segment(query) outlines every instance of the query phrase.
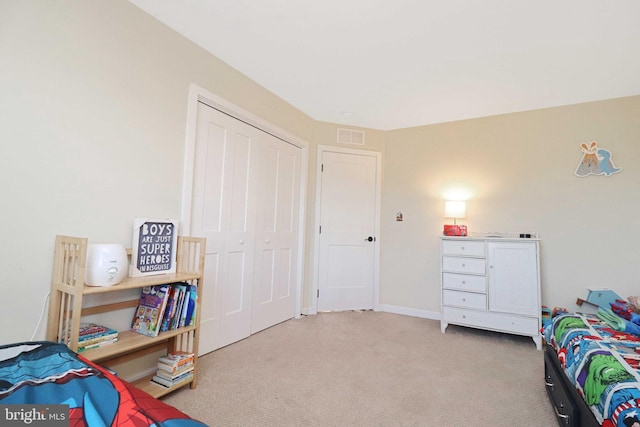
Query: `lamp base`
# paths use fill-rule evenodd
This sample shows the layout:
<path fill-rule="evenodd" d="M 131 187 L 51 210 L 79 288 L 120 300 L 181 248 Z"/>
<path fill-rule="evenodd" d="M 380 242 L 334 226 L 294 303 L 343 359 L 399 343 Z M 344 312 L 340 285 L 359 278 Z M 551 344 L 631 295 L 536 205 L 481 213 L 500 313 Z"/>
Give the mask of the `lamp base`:
<path fill-rule="evenodd" d="M 444 225 L 444 229 L 443 234 L 446 236 L 467 236 L 467 227 L 464 225 Z"/>

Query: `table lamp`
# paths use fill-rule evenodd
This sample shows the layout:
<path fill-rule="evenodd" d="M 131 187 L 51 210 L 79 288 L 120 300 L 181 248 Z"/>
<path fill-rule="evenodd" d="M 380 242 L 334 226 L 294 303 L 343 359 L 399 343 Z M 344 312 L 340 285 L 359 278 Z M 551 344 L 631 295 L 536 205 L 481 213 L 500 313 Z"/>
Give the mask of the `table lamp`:
<path fill-rule="evenodd" d="M 444 235 L 451 236 L 467 236 L 467 230 L 466 226 L 462 225 L 457 225 L 456 220 L 466 218 L 466 202 L 462 201 L 445 201 L 445 207 L 444 218 L 453 218 L 454 222 L 454 225 L 444 225 Z"/>

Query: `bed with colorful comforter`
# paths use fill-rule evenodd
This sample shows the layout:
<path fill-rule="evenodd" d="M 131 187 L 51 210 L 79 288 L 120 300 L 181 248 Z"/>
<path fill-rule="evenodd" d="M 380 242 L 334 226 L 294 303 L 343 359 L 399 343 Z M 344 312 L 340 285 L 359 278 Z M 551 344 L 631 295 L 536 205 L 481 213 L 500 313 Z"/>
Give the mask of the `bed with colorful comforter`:
<path fill-rule="evenodd" d="M 592 424 L 610 427 L 640 426 L 640 341 L 639 330 L 630 320 L 619 317 L 612 310 L 600 310 L 598 315 L 569 313 L 558 315 L 543 330 L 547 345 L 545 350 L 556 354 L 545 356 L 545 380 L 549 394 L 561 424 L 570 425 L 569 420 L 574 420 L 572 425 L 583 425 Z M 572 408 L 572 403 L 559 403 L 564 397 L 573 395 L 585 402 L 574 402 L 575 408 L 587 408 L 592 414 L 563 412 Z M 561 372 L 560 376 L 565 378 L 554 378 L 554 372 Z"/>
<path fill-rule="evenodd" d="M 0 346 L 0 405 L 68 405 L 69 426 L 113 426 L 134 427 L 146 426 L 169 427 L 207 427 L 205 425 L 122 380 L 109 371 L 91 362 L 62 344 L 47 342 L 26 342 Z"/>

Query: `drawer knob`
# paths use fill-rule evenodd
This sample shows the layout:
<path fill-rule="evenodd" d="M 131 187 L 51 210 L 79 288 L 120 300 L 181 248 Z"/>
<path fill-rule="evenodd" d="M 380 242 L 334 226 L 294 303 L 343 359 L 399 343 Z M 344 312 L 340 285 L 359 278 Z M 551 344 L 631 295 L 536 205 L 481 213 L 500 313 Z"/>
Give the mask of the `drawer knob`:
<path fill-rule="evenodd" d="M 462 301 L 465 302 L 466 302 L 466 298 L 463 298 Z"/>
<path fill-rule="evenodd" d="M 466 264 L 462 264 L 462 267 L 466 267 Z"/>
<path fill-rule="evenodd" d="M 464 280 L 463 279 L 462 284 L 466 284 L 466 281 Z"/>

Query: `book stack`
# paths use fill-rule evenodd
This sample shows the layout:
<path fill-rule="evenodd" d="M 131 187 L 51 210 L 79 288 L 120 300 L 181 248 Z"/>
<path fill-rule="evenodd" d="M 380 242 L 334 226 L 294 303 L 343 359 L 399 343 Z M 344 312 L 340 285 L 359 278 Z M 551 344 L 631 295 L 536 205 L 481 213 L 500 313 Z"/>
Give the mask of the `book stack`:
<path fill-rule="evenodd" d="M 118 341 L 118 331 L 108 327 L 94 323 L 82 323 L 79 330 L 78 352 L 81 352 L 113 343 Z"/>
<path fill-rule="evenodd" d="M 166 311 L 161 324 L 161 331 L 173 330 L 181 327 L 193 325 L 195 320 L 194 316 L 197 299 L 197 289 L 196 285 L 192 285 L 183 282 L 181 283 L 175 283 L 171 285 L 171 294 L 167 303 Z"/>
<path fill-rule="evenodd" d="M 139 303 L 132 321 L 132 330 L 139 333 L 150 336 L 157 336 L 159 332 L 171 330 L 186 326 L 192 326 L 195 322 L 195 311 L 197 299 L 197 286 L 182 282 L 177 283 L 151 286 L 142 289 Z"/>
<path fill-rule="evenodd" d="M 151 381 L 163 387 L 169 388 L 187 381 L 193 378 L 194 364 L 195 357 L 194 353 L 182 352 L 175 352 L 159 358 L 158 363 L 158 369 Z"/>

